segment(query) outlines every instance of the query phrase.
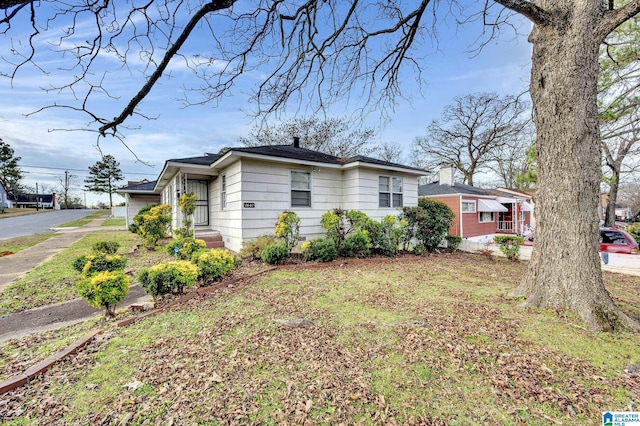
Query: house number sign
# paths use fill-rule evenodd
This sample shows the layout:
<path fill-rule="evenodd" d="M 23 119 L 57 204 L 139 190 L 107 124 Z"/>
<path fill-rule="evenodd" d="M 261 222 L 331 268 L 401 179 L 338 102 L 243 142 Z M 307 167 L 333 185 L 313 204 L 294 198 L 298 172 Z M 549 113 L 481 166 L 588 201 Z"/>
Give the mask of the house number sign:
<path fill-rule="evenodd" d="M 251 202 L 246 202 L 243 204 L 244 208 L 255 208 L 255 203 Z"/>

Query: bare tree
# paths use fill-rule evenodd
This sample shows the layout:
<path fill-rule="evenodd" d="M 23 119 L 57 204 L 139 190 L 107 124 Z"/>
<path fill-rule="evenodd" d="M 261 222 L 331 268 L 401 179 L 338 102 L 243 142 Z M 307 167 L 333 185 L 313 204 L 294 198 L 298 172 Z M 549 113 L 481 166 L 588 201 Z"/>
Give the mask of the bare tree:
<path fill-rule="evenodd" d="M 473 186 L 473 178 L 475 174 L 490 167 L 507 145 L 514 145 L 521 140 L 521 135 L 530 121 L 526 115 L 530 104 L 514 96 L 501 96 L 495 93 L 481 93 L 455 97 L 453 103 L 445 107 L 440 120 L 435 120 L 428 126 L 426 136 L 415 138 L 413 156 L 420 161 L 429 169 L 436 169 L 441 163 L 452 164 L 463 176 L 463 182 Z"/>
<path fill-rule="evenodd" d="M 381 160 L 393 163 L 403 163 L 403 148 L 399 144 L 392 142 L 380 142 L 374 149 L 370 155 Z"/>
<path fill-rule="evenodd" d="M 525 305 L 576 312 L 592 330 L 610 330 L 626 327 L 640 331 L 640 324 L 618 308 L 604 287 L 598 253 L 598 210 L 601 169 L 601 152 L 597 100 L 598 51 L 605 38 L 621 24 L 640 13 L 640 0 L 633 0 L 617 8 L 615 0 L 489 0 L 482 2 L 423 0 L 419 2 L 310 0 L 305 2 L 261 0 L 235 8 L 236 0 L 174 2 L 151 0 L 142 5 L 135 2 L 110 2 L 9 0 L 0 2 L 5 17 L 0 18 L 0 31 L 9 35 L 14 28 L 32 27 L 31 37 L 6 47 L 6 54 L 14 54 L 14 70 L 8 77 L 18 78 L 21 67 L 33 64 L 43 67 L 36 53 L 46 43 L 36 43 L 55 32 L 62 35 L 56 47 L 63 59 L 76 61 L 67 66 L 56 63 L 57 70 L 71 70 L 69 82 L 49 89 L 56 94 L 67 89 L 76 95 L 79 103 L 60 106 L 88 114 L 101 134 L 118 136 L 129 116 L 141 113 L 140 105 L 174 60 L 182 60 L 205 83 L 193 93 L 200 96 L 190 103 L 221 101 L 237 81 L 258 68 L 262 77 L 253 98 L 258 114 L 279 111 L 286 105 L 322 110 L 330 102 L 344 103 L 356 97 L 365 100 L 369 111 L 390 112 L 404 80 L 422 81 L 426 44 L 437 32 L 438 7 L 446 7 L 460 25 L 481 21 L 485 27 L 484 41 L 492 40 L 503 28 L 509 28 L 515 13 L 528 19 L 534 26 L 528 38 L 533 47 L 530 92 L 533 103 L 538 163 L 536 244 L 525 276 L 511 295 L 525 297 Z M 99 68 L 103 53 L 112 59 L 143 59 L 149 73 L 143 85 L 114 118 L 102 117 L 93 111 L 94 96 L 110 95 L 104 74 Z M 196 32 L 198 37 L 210 36 L 204 54 L 186 56 L 182 46 Z M 75 32 L 75 22 L 84 23 L 82 35 Z"/>
<path fill-rule="evenodd" d="M 599 77 L 599 96 L 600 126 L 604 166 L 604 179 L 609 188 L 605 216 L 605 226 L 615 226 L 615 208 L 618 198 L 619 187 L 624 175 L 638 170 L 637 158 L 640 153 L 640 90 L 640 22 L 635 18 L 628 21 L 611 34 L 601 49 L 600 59 L 601 69 Z"/>
<path fill-rule="evenodd" d="M 375 135 L 374 131 L 370 129 L 351 129 L 352 123 L 343 118 L 332 118 L 322 119 L 315 117 L 307 117 L 303 118 L 296 118 L 283 122 L 276 126 L 255 127 L 248 137 L 242 137 L 238 140 L 245 146 L 277 145 L 290 144 L 294 137 L 300 137 L 300 146 L 342 158 L 346 158 L 358 155 L 366 155 L 372 152 L 375 148 L 372 144 L 372 140 Z"/>

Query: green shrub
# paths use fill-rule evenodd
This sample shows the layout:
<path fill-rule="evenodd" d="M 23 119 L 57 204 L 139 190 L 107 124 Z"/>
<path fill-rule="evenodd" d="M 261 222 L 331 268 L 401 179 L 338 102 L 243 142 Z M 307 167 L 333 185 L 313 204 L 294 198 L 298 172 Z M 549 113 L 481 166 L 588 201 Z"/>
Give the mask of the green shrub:
<path fill-rule="evenodd" d="M 193 237 L 194 235 L 192 227 L 193 221 L 192 216 L 195 211 L 197 204 L 197 197 L 195 193 L 185 193 L 180 196 L 178 201 L 179 203 L 180 210 L 182 213 L 182 227 L 175 230 L 175 236 L 178 238 L 186 238 Z"/>
<path fill-rule="evenodd" d="M 423 255 L 427 250 L 425 246 L 422 244 L 418 244 L 414 246 L 413 246 L 411 250 L 411 251 L 414 255 L 419 256 Z"/>
<path fill-rule="evenodd" d="M 79 281 L 76 285 L 77 294 L 84 299 L 92 306 L 96 308 L 105 308 L 105 315 L 114 317 L 116 304 L 125 299 L 129 290 L 129 277 L 121 271 L 114 272 L 108 271 L 103 271 Z"/>
<path fill-rule="evenodd" d="M 393 256 L 398 252 L 400 241 L 405 231 L 402 225 L 404 222 L 398 222 L 395 217 L 390 215 L 385 217 L 379 222 L 370 219 L 365 223 L 363 227 L 367 232 L 371 242 L 371 248 L 374 253 L 381 254 L 387 256 Z"/>
<path fill-rule="evenodd" d="M 509 260 L 514 261 L 519 260 L 520 248 L 524 241 L 524 238 L 519 236 L 511 235 L 502 235 L 500 236 L 494 236 L 494 241 L 499 247 L 501 251 Z"/>
<path fill-rule="evenodd" d="M 285 211 L 279 215 L 274 232 L 276 236 L 284 241 L 284 244 L 287 249 L 289 255 L 300 239 L 300 234 L 299 230 L 300 226 L 300 219 L 295 212 Z"/>
<path fill-rule="evenodd" d="M 193 254 L 192 262 L 199 267 L 199 279 L 205 281 L 215 281 L 220 279 L 231 272 L 237 267 L 238 263 L 229 250 L 221 249 L 212 249 L 208 250 L 201 250 Z"/>
<path fill-rule="evenodd" d="M 302 244 L 302 249 L 305 260 L 310 261 L 329 262 L 335 260 L 338 256 L 338 255 L 334 240 L 330 238 L 322 238 L 314 240 Z"/>
<path fill-rule="evenodd" d="M 462 237 L 460 236 L 447 235 L 445 238 L 447 242 L 447 247 L 451 249 L 453 251 L 457 250 L 460 245 L 462 241 Z"/>
<path fill-rule="evenodd" d="M 120 243 L 116 241 L 98 241 L 92 245 L 92 250 L 95 252 L 101 252 L 107 254 L 116 254 L 120 247 Z"/>
<path fill-rule="evenodd" d="M 407 207 L 403 208 L 402 218 L 407 224 L 406 228 L 407 232 L 404 239 L 406 249 L 414 238 L 418 245 L 423 245 L 427 250 L 432 251 L 436 249 L 445 238 L 451 225 L 454 215 L 451 209 L 444 203 L 426 198 L 422 198 L 419 202 L 417 207 Z"/>
<path fill-rule="evenodd" d="M 364 258 L 370 256 L 370 251 L 371 241 L 366 231 L 360 230 L 346 237 L 341 246 L 338 253 L 340 256 L 352 258 L 356 257 L 359 258 Z"/>
<path fill-rule="evenodd" d="M 149 212 L 152 208 L 157 206 L 157 204 L 148 204 L 139 210 L 137 214 L 134 216 L 133 221 L 129 226 L 129 231 L 133 233 L 139 234 L 139 226 L 143 220 L 143 216 Z"/>
<path fill-rule="evenodd" d="M 625 229 L 636 241 L 640 243 L 640 223 L 635 223 L 631 224 Z"/>
<path fill-rule="evenodd" d="M 340 248 L 347 236 L 360 229 L 366 224 L 369 219 L 366 214 L 356 210 L 348 210 L 337 208 L 323 214 L 321 221 L 321 225 L 327 232 L 328 237 L 333 239 L 338 250 L 340 250 Z"/>
<path fill-rule="evenodd" d="M 262 235 L 256 239 L 245 243 L 239 253 L 240 257 L 244 259 L 248 259 L 252 261 L 261 259 L 262 251 L 268 246 L 276 243 L 276 237 L 273 235 Z"/>
<path fill-rule="evenodd" d="M 277 264 L 281 262 L 290 256 L 290 251 L 285 243 L 277 243 L 271 245 L 264 248 L 261 255 L 261 259 L 266 263 L 271 264 Z"/>
<path fill-rule="evenodd" d="M 172 241 L 167 244 L 166 249 L 167 253 L 172 256 L 176 254 L 175 248 L 178 248 L 177 254 L 177 258 L 183 260 L 190 260 L 196 252 L 206 249 L 206 242 L 202 240 L 191 237 L 185 237 L 172 240 Z"/>
<path fill-rule="evenodd" d="M 189 261 L 183 260 L 174 260 L 176 261 L 164 262 L 145 269 L 139 274 L 139 282 L 146 292 L 150 294 L 155 298 L 162 295 L 171 293 L 176 294 L 181 294 L 184 290 L 184 288 L 194 286 L 199 274 L 199 268 Z"/>
<path fill-rule="evenodd" d="M 169 226 L 171 222 L 171 206 L 167 204 L 162 204 L 151 208 L 145 213 L 141 215 L 136 215 L 135 222 L 137 217 L 138 234 L 142 237 L 144 243 L 147 248 L 154 248 L 159 240 L 166 237 L 168 233 Z"/>
<path fill-rule="evenodd" d="M 123 270 L 126 265 L 126 259 L 122 256 L 118 255 L 106 254 L 102 252 L 96 252 L 83 255 L 75 259 L 72 264 L 73 268 L 87 277 L 99 272 Z"/>

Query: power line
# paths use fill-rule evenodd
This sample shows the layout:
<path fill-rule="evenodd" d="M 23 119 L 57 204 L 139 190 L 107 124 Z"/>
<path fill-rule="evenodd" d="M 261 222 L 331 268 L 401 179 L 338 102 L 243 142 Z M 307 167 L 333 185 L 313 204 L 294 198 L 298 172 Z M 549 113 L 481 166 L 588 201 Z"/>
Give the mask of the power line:
<path fill-rule="evenodd" d="M 45 166 L 22 165 L 18 167 L 25 168 L 33 168 L 49 170 L 75 171 L 80 172 L 89 173 L 88 169 L 81 169 L 65 168 Z M 154 176 L 158 175 L 156 174 L 147 173 L 129 172 L 123 171 L 122 173 L 130 175 Z M 44 174 L 46 173 L 41 173 Z M 53 175 L 55 174 L 50 174 Z"/>

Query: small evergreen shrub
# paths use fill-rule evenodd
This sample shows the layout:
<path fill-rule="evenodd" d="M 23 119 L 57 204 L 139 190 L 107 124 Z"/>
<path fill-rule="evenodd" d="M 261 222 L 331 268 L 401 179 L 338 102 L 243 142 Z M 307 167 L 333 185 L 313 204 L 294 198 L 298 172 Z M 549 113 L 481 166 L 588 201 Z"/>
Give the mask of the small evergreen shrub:
<path fill-rule="evenodd" d="M 272 264 L 277 264 L 282 262 L 282 261 L 290 256 L 290 252 L 288 246 L 284 243 L 278 243 L 265 247 L 262 251 L 261 258 L 265 263 Z"/>
<path fill-rule="evenodd" d="M 635 242 L 640 242 L 640 223 L 634 223 L 630 225 L 624 230 L 627 232 L 637 241 Z"/>
<path fill-rule="evenodd" d="M 250 261 L 261 260 L 262 251 L 268 246 L 276 243 L 276 239 L 275 235 L 262 235 L 255 239 L 244 244 L 238 255 L 243 259 L 249 259 Z"/>
<path fill-rule="evenodd" d="M 295 212 L 285 211 L 279 215 L 274 232 L 277 237 L 283 240 L 284 244 L 288 251 L 288 256 L 293 249 L 298 243 L 300 239 L 300 219 Z"/>
<path fill-rule="evenodd" d="M 123 256 L 117 255 L 106 254 L 102 252 L 96 252 L 83 255 L 75 259 L 72 264 L 73 268 L 87 277 L 99 272 L 123 270 L 126 265 L 126 260 Z"/>
<path fill-rule="evenodd" d="M 143 220 L 143 216 L 149 212 L 152 208 L 157 206 L 157 204 L 148 204 L 139 210 L 137 214 L 134 216 L 133 221 L 129 226 L 129 231 L 133 233 L 139 234 L 139 226 Z"/>
<path fill-rule="evenodd" d="M 446 238 L 448 248 L 449 248 L 453 251 L 457 250 L 460 245 L 462 241 L 462 237 L 460 236 L 447 235 L 445 238 Z"/>
<path fill-rule="evenodd" d="M 419 256 L 423 255 L 427 250 L 425 246 L 422 244 L 418 244 L 414 246 L 413 246 L 411 250 L 411 251 L 414 255 Z"/>
<path fill-rule="evenodd" d="M 330 238 L 322 238 L 314 240 L 302 244 L 302 249 L 305 260 L 310 261 L 329 262 L 335 260 L 338 256 L 338 255 L 334 240 Z"/>
<path fill-rule="evenodd" d="M 335 244 L 338 250 L 348 235 L 349 235 L 358 230 L 362 229 L 369 219 L 367 215 L 357 210 L 347 210 L 339 208 L 336 208 L 331 211 L 324 213 L 321 219 L 321 225 L 327 232 L 327 236 L 335 241 Z"/>
<path fill-rule="evenodd" d="M 92 306 L 96 308 L 104 308 L 107 316 L 114 317 L 116 304 L 124 299 L 127 295 L 129 288 L 129 277 L 121 271 L 111 272 L 113 271 L 103 271 L 97 273 L 82 280 L 76 284 L 76 290 L 79 296 L 86 300 Z"/>
<path fill-rule="evenodd" d="M 370 256 L 370 251 L 371 241 L 366 231 L 360 230 L 346 237 L 339 249 L 339 255 L 344 257 L 355 258 L 364 258 Z"/>
<path fill-rule="evenodd" d="M 511 235 L 503 235 L 499 236 L 494 236 L 494 241 L 499 247 L 501 251 L 509 260 L 514 261 L 519 260 L 520 250 L 520 246 L 524 243 L 524 238 L 519 236 Z"/>
<path fill-rule="evenodd" d="M 448 234 L 454 215 L 451 209 L 445 203 L 427 198 L 422 198 L 419 202 L 417 207 L 407 207 L 403 208 L 402 218 L 407 224 L 406 228 L 407 232 L 404 241 L 406 249 L 414 238 L 418 245 L 422 245 L 429 251 L 433 251 L 438 247 Z"/>
<path fill-rule="evenodd" d="M 185 287 L 189 287 L 194 286 L 199 274 L 199 268 L 189 261 L 183 260 L 175 260 L 177 261 L 164 262 L 145 269 L 139 274 L 139 282 L 146 292 L 150 294 L 155 298 L 159 296 L 171 293 L 175 294 L 179 294 L 183 293 Z"/>
<path fill-rule="evenodd" d="M 167 204 L 162 204 L 151 208 L 144 214 L 140 216 L 136 215 L 135 222 L 138 217 L 138 234 L 141 236 L 146 247 L 151 249 L 155 247 L 160 239 L 165 238 L 168 234 L 169 226 L 171 222 L 171 206 Z"/>
<path fill-rule="evenodd" d="M 185 260 L 190 260 L 196 252 L 206 249 L 206 242 L 202 240 L 191 237 L 181 238 L 175 239 L 168 243 L 166 247 L 166 250 L 169 255 L 173 256 L 176 254 L 175 249 L 177 246 L 178 250 L 177 255 L 178 259 Z"/>
<path fill-rule="evenodd" d="M 120 247 L 120 243 L 116 241 L 98 241 L 92 245 L 92 250 L 95 252 L 99 252 L 107 254 L 116 254 Z"/>
<path fill-rule="evenodd" d="M 371 242 L 371 250 L 375 253 L 387 256 L 394 256 L 398 251 L 401 239 L 405 232 L 402 221 L 398 222 L 394 216 L 387 215 L 379 222 L 372 220 L 368 220 L 363 227 L 367 232 Z"/>
<path fill-rule="evenodd" d="M 211 249 L 209 250 L 201 250 L 193 254 L 192 262 L 199 267 L 199 279 L 205 281 L 215 281 L 220 279 L 234 270 L 239 264 L 229 250 L 221 249 Z"/>

